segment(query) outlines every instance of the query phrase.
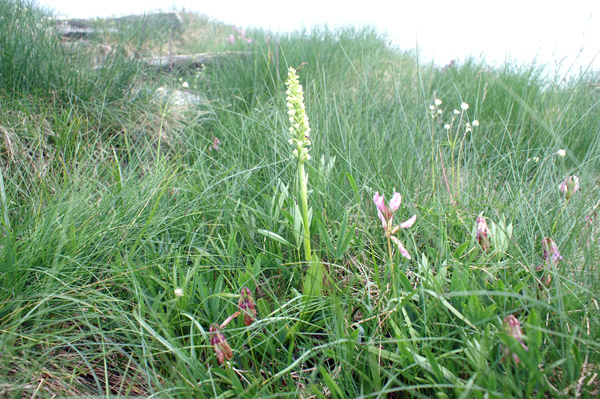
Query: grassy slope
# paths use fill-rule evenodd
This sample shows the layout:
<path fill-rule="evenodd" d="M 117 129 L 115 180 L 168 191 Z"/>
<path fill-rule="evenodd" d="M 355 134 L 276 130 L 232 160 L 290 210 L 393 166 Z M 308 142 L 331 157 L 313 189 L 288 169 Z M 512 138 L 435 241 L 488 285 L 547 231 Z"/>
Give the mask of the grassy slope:
<path fill-rule="evenodd" d="M 75 51 L 62 44 L 37 11 L 1 1 L 0 16 L 12 22 L 1 32 L 0 117 L 4 228 L 0 250 L 0 396 L 115 395 L 178 397 L 246 396 L 335 397 L 417 396 L 511 397 L 591 395 L 598 383 L 586 384 L 599 361 L 597 226 L 583 221 L 598 199 L 599 90 L 590 76 L 557 85 L 534 69 L 511 65 L 497 71 L 471 61 L 445 70 L 416 63 L 414 54 L 393 49 L 373 30 L 321 30 L 276 37 L 261 31 L 246 32 L 250 45 L 234 29 L 187 13 L 183 30 L 173 32 L 172 51 L 176 54 L 224 50 L 252 50 L 253 56 L 205 66 L 202 70 L 157 73 L 128 60 L 134 55 L 168 54 L 170 36 L 165 29 L 139 24 L 118 35 L 101 35 Z M 308 169 L 314 246 L 327 268 L 326 295 L 312 300 L 313 318 L 293 335 L 288 331 L 300 316 L 303 268 L 294 227 L 295 170 L 288 145 L 284 85 L 288 65 L 299 68 L 314 137 Z M 395 189 L 404 196 L 397 218 L 402 221 L 416 213 L 418 223 L 398 235 L 414 258 L 408 262 L 395 251 L 393 272 L 387 257 L 386 243 L 372 199 L 375 190 L 390 196 Z M 260 321 L 248 327 L 235 320 L 223 331 L 235 354 L 229 366 L 219 366 L 207 337 L 210 323 L 221 323 L 237 309 L 237 294 L 242 286 L 250 287 L 258 302 Z M 154 98 L 157 87 L 179 88 L 184 82 L 209 100 L 189 110 Z M 551 268 L 552 284 L 539 289 L 542 238 L 554 237 L 565 260 Z M 482 212 L 495 227 L 491 250 L 484 253 L 474 239 L 474 220 Z M 357 227 L 347 250 L 335 254 L 325 246 L 325 231 L 335 239 L 344 220 Z M 502 319 L 513 313 L 523 325 L 528 353 L 502 329 Z M 567 173 L 581 177 L 581 190 L 567 204 L 556 188 Z M 448 134 L 443 126 L 464 101 L 470 105 Z M 442 98 L 442 117 L 431 118 L 428 106 Z M 506 345 L 524 360 L 516 367 L 507 361 Z M 479 126 L 465 134 L 465 121 L 479 120 Z M 216 136 L 222 142 L 218 152 L 208 148 Z M 174 288 L 184 289 L 183 298 L 175 297 Z M 565 159 L 552 154 L 566 148 Z M 511 224 L 512 237 L 502 240 Z"/>

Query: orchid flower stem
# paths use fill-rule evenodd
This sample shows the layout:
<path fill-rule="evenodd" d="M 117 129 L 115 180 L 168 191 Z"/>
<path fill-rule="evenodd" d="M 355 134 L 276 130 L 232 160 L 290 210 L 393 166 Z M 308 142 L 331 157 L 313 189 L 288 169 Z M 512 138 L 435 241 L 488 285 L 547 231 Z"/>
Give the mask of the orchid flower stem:
<path fill-rule="evenodd" d="M 394 273 L 393 267 L 394 269 L 393 260 L 392 251 L 391 240 L 389 235 L 387 235 L 388 252 L 389 254 L 390 262 L 390 266 L 392 275 L 393 277 Z"/>
<path fill-rule="evenodd" d="M 388 251 L 390 263 L 390 279 L 392 282 L 392 286 L 395 294 L 396 291 L 395 278 L 393 259 L 391 242 L 390 235 L 386 234 L 387 237 Z"/>
<path fill-rule="evenodd" d="M 304 162 L 303 160 L 298 160 L 298 173 L 300 184 L 301 207 L 302 207 L 304 234 L 304 244 L 305 258 L 306 262 L 310 262 L 311 258 L 312 258 L 310 240 L 310 228 L 309 224 L 307 190 L 307 176 L 305 171 Z"/>

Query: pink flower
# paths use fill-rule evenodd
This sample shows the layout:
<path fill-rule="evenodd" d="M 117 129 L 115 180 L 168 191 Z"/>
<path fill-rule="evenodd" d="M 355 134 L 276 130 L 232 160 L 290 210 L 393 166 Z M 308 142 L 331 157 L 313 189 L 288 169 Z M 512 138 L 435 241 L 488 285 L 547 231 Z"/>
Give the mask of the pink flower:
<path fill-rule="evenodd" d="M 560 253 L 556 244 L 551 238 L 545 237 L 542 243 L 543 256 L 547 264 L 559 262 L 557 261 L 561 260 L 565 260 Z"/>
<path fill-rule="evenodd" d="M 399 208 L 401 204 L 401 196 L 399 193 L 395 192 L 391 200 L 390 201 L 390 209 L 394 212 L 399 209 Z"/>
<path fill-rule="evenodd" d="M 480 216 L 476 219 L 477 229 L 476 238 L 478 242 L 481 246 L 484 251 L 488 250 L 490 244 L 489 239 L 490 231 L 484 217 Z"/>
<path fill-rule="evenodd" d="M 209 147 L 209 150 L 215 150 L 215 151 L 219 150 L 219 147 L 221 143 L 218 137 L 213 137 L 213 145 L 212 143 Z"/>
<path fill-rule="evenodd" d="M 373 198 L 377 208 L 379 217 L 382 222 L 382 225 L 385 229 L 393 223 L 393 213 L 398 210 L 401 204 L 401 196 L 399 193 L 395 192 L 389 204 L 389 209 L 385 204 L 385 200 L 383 195 L 379 195 L 378 191 Z M 412 222 L 408 225 L 405 224 L 409 221 L 403 223 L 401 227 L 406 228 L 411 226 L 415 221 L 411 217 Z M 416 219 L 415 215 L 414 219 Z"/>
<path fill-rule="evenodd" d="M 223 364 L 226 360 L 230 360 L 233 356 L 232 349 L 228 344 L 224 335 L 220 330 L 220 328 L 218 324 L 215 323 L 211 325 L 209 330 L 210 334 L 210 342 L 217 357 L 219 364 Z"/>
<path fill-rule="evenodd" d="M 232 45 L 233 44 L 235 43 L 235 38 L 233 34 L 229 34 L 231 35 L 228 38 L 228 39 Z"/>
<path fill-rule="evenodd" d="M 380 195 L 377 191 L 373 198 L 375 204 L 377 208 L 378 215 L 382 223 L 382 226 L 385 230 L 386 236 L 390 238 L 397 245 L 399 250 L 404 257 L 411 259 L 410 255 L 400 241 L 394 235 L 402 228 L 409 228 L 416 222 L 416 215 L 414 215 L 409 219 L 399 225 L 393 225 L 393 213 L 398 210 L 401 204 L 401 196 L 399 193 L 395 192 L 389 204 L 389 209 L 385 204 L 384 195 Z"/>
<path fill-rule="evenodd" d="M 387 220 L 386 220 L 384 215 L 388 214 L 387 213 L 387 209 L 385 206 L 385 199 L 383 195 L 379 195 L 379 191 L 377 191 L 373 197 L 373 202 L 375 202 L 375 206 L 377 207 L 377 214 L 379 215 L 379 219 L 381 219 L 381 223 L 383 223 L 383 228 L 387 224 Z"/>
<path fill-rule="evenodd" d="M 257 312 L 254 300 L 250 291 L 246 286 L 241 289 L 240 298 L 238 304 L 239 308 L 244 315 L 244 324 L 249 327 L 256 318 Z"/>
<path fill-rule="evenodd" d="M 540 279 L 540 289 L 543 288 L 542 284 L 549 288 L 552 281 L 552 276 L 550 273 L 552 265 L 556 263 L 560 260 L 565 260 L 560 253 L 556 244 L 551 238 L 545 237 L 542 243 L 543 256 L 546 262 L 545 265 L 539 265 L 535 268 L 537 272 L 542 272 Z"/>
<path fill-rule="evenodd" d="M 525 351 L 529 351 L 528 347 L 525 344 L 523 340 L 523 335 L 520 324 L 519 320 L 513 315 L 508 315 L 504 320 L 503 324 L 506 332 L 514 338 L 519 341 L 525 350 Z M 517 355 L 513 353 L 513 358 L 516 364 L 517 364 L 521 361 Z"/>
<path fill-rule="evenodd" d="M 573 175 L 574 176 L 567 176 L 563 182 L 559 185 L 559 189 L 568 201 L 578 190 L 579 188 L 579 180 L 577 176 Z"/>
<path fill-rule="evenodd" d="M 542 289 L 544 284 L 547 287 L 549 287 L 552 281 L 552 276 L 549 271 L 548 269 L 548 265 L 538 265 L 536 268 L 536 272 L 541 272 L 540 279 L 540 283 L 539 288 Z"/>
<path fill-rule="evenodd" d="M 411 259 L 411 256 L 410 255 L 403 245 L 396 236 L 390 236 L 390 238 L 397 246 L 400 252 L 405 258 L 410 259 Z"/>

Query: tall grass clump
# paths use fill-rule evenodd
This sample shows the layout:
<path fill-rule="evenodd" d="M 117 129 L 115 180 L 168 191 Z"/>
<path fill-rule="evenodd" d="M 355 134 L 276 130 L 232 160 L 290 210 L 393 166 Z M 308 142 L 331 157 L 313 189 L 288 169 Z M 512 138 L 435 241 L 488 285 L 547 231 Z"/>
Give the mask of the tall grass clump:
<path fill-rule="evenodd" d="M 2 221 L 0 272 L 0 396 L 233 397 L 462 397 L 467 398 L 592 397 L 598 392 L 600 275 L 598 271 L 598 92 L 591 74 L 557 84 L 535 68 L 511 65 L 495 69 L 471 60 L 442 68 L 420 64 L 413 53 L 391 48 L 384 36 L 369 28 L 318 29 L 282 35 L 227 26 L 184 12 L 184 26 L 170 31 L 142 23 L 96 34 L 88 47 L 62 43 L 51 29 L 35 40 L 12 25 L 2 34 L 8 49 L 16 42 L 32 51 L 3 55 L 0 94 L 0 194 Z M 143 57 L 198 53 L 206 49 L 227 52 L 199 67 L 153 71 L 142 63 Z M 37 27 L 45 15 L 26 5 L 4 2 L 5 14 Z"/>
<path fill-rule="evenodd" d="M 60 75 L 60 60 L 64 54 L 64 50 L 54 30 L 50 28 L 53 18 L 23 2 L 3 1 L 0 5 L 0 17 L 5 28 L 0 35 L 0 42 L 3 47 L 0 78 L 4 90 L 14 93 L 29 91 L 49 91 Z M 59 62 L 48 62 L 54 57 L 58 58 Z"/>

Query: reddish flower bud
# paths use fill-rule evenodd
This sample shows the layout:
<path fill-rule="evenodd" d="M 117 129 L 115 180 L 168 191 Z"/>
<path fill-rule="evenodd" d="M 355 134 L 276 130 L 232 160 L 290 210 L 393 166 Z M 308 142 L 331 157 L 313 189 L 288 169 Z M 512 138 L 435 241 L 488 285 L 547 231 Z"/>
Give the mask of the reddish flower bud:
<path fill-rule="evenodd" d="M 223 364 L 226 360 L 230 360 L 233 356 L 232 350 L 226 340 L 225 336 L 220 330 L 220 328 L 218 324 L 215 323 L 210 326 L 210 342 L 217 357 L 219 364 Z"/>
<path fill-rule="evenodd" d="M 484 217 L 483 216 L 479 216 L 476 221 L 477 227 L 476 239 L 484 251 L 487 251 L 490 245 L 489 237 L 490 231 Z"/>
<path fill-rule="evenodd" d="M 579 189 L 579 177 L 572 175 L 574 176 L 567 176 L 563 182 L 559 185 L 559 189 L 568 201 Z"/>
<path fill-rule="evenodd" d="M 521 328 L 519 320 L 513 315 L 508 315 L 504 320 L 503 324 L 506 332 L 514 338 L 519 341 L 525 350 L 528 351 L 528 347 L 525 344 L 522 338 L 523 334 Z M 513 358 L 516 364 L 517 364 L 521 361 L 517 355 L 513 353 Z"/>
<path fill-rule="evenodd" d="M 238 306 L 244 315 L 244 324 L 249 327 L 256 318 L 257 313 L 256 306 L 254 300 L 250 291 L 247 287 L 243 287 L 241 290 Z"/>
<path fill-rule="evenodd" d="M 211 150 L 218 151 L 221 144 L 221 143 L 218 137 L 214 136 L 216 137 L 213 137 L 213 144 L 210 145 L 208 149 Z"/>
<path fill-rule="evenodd" d="M 543 289 L 542 284 L 546 286 L 547 287 L 549 287 L 552 281 L 552 276 L 549 272 L 547 265 L 546 266 L 542 265 L 538 265 L 536 269 L 537 272 L 543 272 L 540 277 L 540 289 Z"/>
<path fill-rule="evenodd" d="M 542 243 L 543 256 L 547 264 L 551 262 L 555 263 L 559 261 L 564 259 L 561 255 L 555 242 L 551 238 L 545 237 Z"/>

